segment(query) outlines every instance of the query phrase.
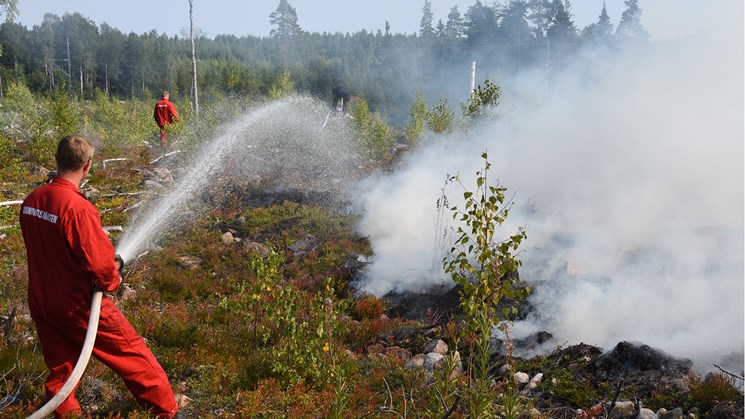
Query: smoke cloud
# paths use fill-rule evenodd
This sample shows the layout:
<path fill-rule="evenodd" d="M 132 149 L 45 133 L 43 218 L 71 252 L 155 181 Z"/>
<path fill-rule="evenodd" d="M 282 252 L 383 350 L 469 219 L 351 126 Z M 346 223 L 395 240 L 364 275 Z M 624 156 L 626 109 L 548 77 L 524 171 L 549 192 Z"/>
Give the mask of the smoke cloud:
<path fill-rule="evenodd" d="M 591 53 L 548 83 L 541 72 L 499 82 L 505 92 L 499 107 L 500 117 L 445 137 L 431 138 L 425 145 L 410 153 L 394 173 L 367 179 L 357 200 L 364 214 L 359 231 L 371 239 L 375 255 L 362 288 L 377 295 L 404 290 L 422 291 L 451 281 L 442 274 L 440 262 L 448 245 L 442 243 L 444 219 L 452 223 L 452 214 L 438 212 L 436 203 L 443 190 L 446 175 L 460 173 L 466 186 L 474 185 L 473 174 L 481 168 L 480 152 L 487 151 L 492 167 L 489 177 L 516 193 L 514 210 L 501 230 L 505 238 L 524 225 L 529 239 L 523 245 L 521 279 L 531 283 L 536 291 L 530 299 L 536 309 L 528 319 L 515 325 L 516 333 L 547 329 L 561 342 L 572 344 L 583 342 L 610 349 L 622 340 L 639 341 L 704 364 L 737 353 L 741 367 L 744 337 L 743 234 L 743 44 L 741 3 L 736 14 L 722 6 L 705 30 L 631 50 Z M 451 184 L 445 188 L 452 207 L 463 193 Z M 714 28 L 729 28 L 727 36 Z"/>

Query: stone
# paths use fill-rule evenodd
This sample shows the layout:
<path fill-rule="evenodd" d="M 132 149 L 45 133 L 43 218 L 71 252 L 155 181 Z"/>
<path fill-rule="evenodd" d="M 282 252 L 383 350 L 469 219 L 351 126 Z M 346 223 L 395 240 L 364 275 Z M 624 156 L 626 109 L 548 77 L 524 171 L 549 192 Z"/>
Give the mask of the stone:
<path fill-rule="evenodd" d="M 48 178 L 50 174 L 50 170 L 38 165 L 33 165 L 29 168 L 29 172 L 32 176 L 37 177 L 39 177 Z"/>
<path fill-rule="evenodd" d="M 179 408 L 183 408 L 188 406 L 194 400 L 183 394 L 176 394 L 175 396 L 177 404 Z"/>
<path fill-rule="evenodd" d="M 406 349 L 402 348 L 398 346 L 393 346 L 385 349 L 383 353 L 387 357 L 399 360 L 405 362 L 411 359 L 412 355 L 410 351 Z"/>
<path fill-rule="evenodd" d="M 617 402 L 610 413 L 609 418 L 612 419 L 621 419 L 630 417 L 636 415 L 636 404 L 631 401 L 621 401 Z"/>
<path fill-rule="evenodd" d="M 126 301 L 132 299 L 136 297 L 137 291 L 131 288 L 129 285 L 125 284 L 121 292 L 121 297 L 119 298 L 123 301 Z"/>
<path fill-rule="evenodd" d="M 639 413 L 637 417 L 637 419 L 658 419 L 658 416 L 651 409 L 645 408 L 641 408 Z"/>
<path fill-rule="evenodd" d="M 683 409 L 679 407 L 672 410 L 663 412 L 663 413 L 657 415 L 661 419 L 675 419 L 682 418 L 684 414 Z"/>
<path fill-rule="evenodd" d="M 424 368 L 431 370 L 439 369 L 443 367 L 442 366 L 445 356 L 441 354 L 433 352 L 429 352 L 431 353 L 426 354 L 424 360 Z"/>
<path fill-rule="evenodd" d="M 268 257 L 272 250 L 267 246 L 261 243 L 249 240 L 245 240 L 243 246 L 244 250 L 250 253 L 253 252 L 257 253 L 264 258 Z"/>
<path fill-rule="evenodd" d="M 534 375 L 528 382 L 526 386 L 523 391 L 527 393 L 537 388 L 538 386 L 541 382 L 543 377 L 543 373 L 539 373 L 535 375 Z"/>
<path fill-rule="evenodd" d="M 160 183 L 171 184 L 175 181 L 174 180 L 170 171 L 166 168 L 155 168 L 151 170 L 153 171 L 153 179 Z"/>
<path fill-rule="evenodd" d="M 423 354 L 417 354 L 407 361 L 406 365 L 404 366 L 407 368 L 420 368 L 424 367 L 425 359 L 425 355 Z"/>
<path fill-rule="evenodd" d="M 465 374 L 465 370 L 462 362 L 461 357 L 458 351 L 455 351 L 453 355 L 453 363 L 454 365 L 450 377 L 451 380 L 455 379 Z"/>
<path fill-rule="evenodd" d="M 96 200 L 100 195 L 100 191 L 97 189 L 93 187 L 89 187 L 84 190 L 83 193 L 87 200 L 91 201 L 92 202 Z"/>
<path fill-rule="evenodd" d="M 499 376 L 506 377 L 509 375 L 510 367 L 510 365 L 505 363 L 501 366 L 500 367 L 498 371 L 499 375 Z"/>
<path fill-rule="evenodd" d="M 516 372 L 513 376 L 515 382 L 521 385 L 528 383 L 530 378 L 528 374 L 523 372 Z"/>
<path fill-rule="evenodd" d="M 221 240 L 224 245 L 230 245 L 234 243 L 234 238 L 232 233 L 228 231 L 228 232 L 223 233 L 221 237 Z"/>
<path fill-rule="evenodd" d="M 447 354 L 449 349 L 447 344 L 441 339 L 432 340 L 425 344 L 424 349 L 424 353 L 429 353 L 434 352 L 443 355 Z"/>
<path fill-rule="evenodd" d="M 296 242 L 288 246 L 288 249 L 296 253 L 302 254 L 307 253 L 313 250 L 317 243 L 317 239 L 311 235 L 307 235 L 302 238 Z"/>

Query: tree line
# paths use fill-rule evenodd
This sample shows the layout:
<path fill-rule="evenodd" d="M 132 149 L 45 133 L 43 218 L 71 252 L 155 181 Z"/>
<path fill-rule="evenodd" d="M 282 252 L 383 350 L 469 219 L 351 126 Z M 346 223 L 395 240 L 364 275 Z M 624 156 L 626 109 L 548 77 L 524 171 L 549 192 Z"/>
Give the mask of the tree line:
<path fill-rule="evenodd" d="M 268 17 L 273 28 L 268 37 L 221 35 L 211 38 L 197 35 L 198 85 L 203 101 L 215 96 L 237 95 L 263 97 L 289 78 L 297 91 L 327 98 L 335 85 L 343 85 L 359 96 L 365 96 L 372 109 L 386 114 L 395 124 L 419 92 L 430 98 L 464 97 L 469 94 L 471 64 L 477 62 L 482 73 L 509 75 L 533 68 L 542 68 L 549 77 L 571 63 L 579 51 L 587 47 L 614 49 L 626 43 L 647 43 L 648 35 L 641 24 L 642 11 L 637 0 L 625 0 L 625 9 L 617 26 L 613 26 L 603 2 L 596 22 L 581 29 L 574 24 L 570 0 L 510 0 L 488 5 L 478 0 L 462 13 L 456 5 L 451 8 L 446 20 L 435 21 L 429 0 L 424 0 L 419 31 L 414 34 L 393 33 L 387 21 L 384 30 L 349 33 L 307 32 L 299 26 L 297 13 L 289 0 L 280 0 L 277 9 Z M 62 15 L 46 14 L 41 24 L 28 28 L 13 21 L 13 13 L 6 9 L 7 19 L 0 27 L 0 81 L 23 82 L 35 93 L 53 95 L 61 91 L 83 98 L 94 98 L 99 90 L 118 98 L 151 98 L 163 90 L 169 90 L 174 97 L 193 95 L 191 45 L 188 36 L 168 36 L 153 30 L 141 34 L 125 33 L 105 23 L 99 25 L 78 13 Z"/>

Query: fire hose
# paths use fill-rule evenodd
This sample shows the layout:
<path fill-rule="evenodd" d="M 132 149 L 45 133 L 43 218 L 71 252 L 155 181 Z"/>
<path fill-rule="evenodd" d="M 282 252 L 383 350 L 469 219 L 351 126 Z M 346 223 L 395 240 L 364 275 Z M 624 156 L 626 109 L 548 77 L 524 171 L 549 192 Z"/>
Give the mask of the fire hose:
<path fill-rule="evenodd" d="M 98 327 L 103 291 L 96 287 L 93 292 L 90 313 L 88 322 L 88 326 L 79 358 L 70 376 L 61 389 L 57 392 L 55 396 L 27 419 L 43 419 L 52 413 L 70 394 L 75 388 L 80 380 L 85 369 L 89 361 L 94 345 Z M 119 265 L 118 269 L 120 273 L 120 283 L 123 278 L 121 273 L 124 267 L 124 260 L 117 254 L 114 259 Z"/>
<path fill-rule="evenodd" d="M 97 332 L 103 291 L 96 287 L 93 294 L 88 326 L 80 356 L 70 376 L 66 382 L 53 398 L 48 401 L 45 405 L 26 419 L 39 419 L 44 418 L 52 413 L 69 395 L 77 385 L 89 361 L 94 345 Z"/>

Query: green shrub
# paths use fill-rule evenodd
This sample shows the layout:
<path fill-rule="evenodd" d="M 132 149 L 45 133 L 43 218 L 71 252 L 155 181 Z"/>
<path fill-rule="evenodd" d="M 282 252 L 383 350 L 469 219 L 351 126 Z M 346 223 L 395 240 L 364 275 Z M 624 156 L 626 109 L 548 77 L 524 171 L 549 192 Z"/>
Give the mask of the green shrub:
<path fill-rule="evenodd" d="M 491 334 L 499 315 L 497 311 L 498 304 L 505 298 L 516 301 L 525 297 L 530 290 L 513 289 L 518 277 L 514 274 L 521 262 L 514 256 L 526 234 L 521 227 L 516 234 L 500 241 L 494 236 L 507 217 L 512 203 L 505 201 L 506 188 L 488 184 L 488 172 L 490 165 L 486 151 L 481 156 L 485 162 L 482 170 L 476 172 L 476 191 L 471 191 L 462 184 L 459 176 L 450 176 L 448 182 L 456 182 L 463 188 L 464 208 L 452 207 L 453 218 L 462 222 L 455 230 L 455 244 L 451 247 L 449 255 L 443 258 L 443 268 L 460 288 L 460 304 L 467 317 L 464 334 L 469 345 L 468 368 L 470 372 L 467 383 L 462 390 L 464 408 L 469 417 L 490 417 L 498 412 L 505 417 L 515 418 L 528 408 L 518 393 L 514 380 L 509 379 L 503 384 L 500 399 L 495 392 L 495 382 L 491 360 Z M 504 318 L 516 312 L 516 307 L 503 309 Z M 504 324 L 500 327 L 509 340 L 509 326 Z M 507 350 L 508 363 L 512 362 L 511 351 Z"/>
<path fill-rule="evenodd" d="M 488 115 L 489 111 L 498 105 L 501 94 L 501 88 L 488 80 L 484 80 L 483 88 L 480 84 L 471 94 L 468 101 L 461 106 L 464 117 L 475 118 L 482 117 Z"/>
<path fill-rule="evenodd" d="M 476 192 L 469 191 L 461 182 L 459 176 L 451 176 L 448 181 L 457 183 L 463 186 L 465 203 L 464 210 L 452 206 L 453 219 L 458 219 L 466 225 L 457 227 L 455 243 L 450 250 L 450 256 L 443 258 L 443 267 L 457 285 L 461 286 L 461 305 L 467 316 L 482 312 L 488 318 L 497 319 L 496 307 L 505 298 L 512 300 L 525 298 L 530 289 L 516 289 L 512 287 L 517 281 L 518 277 L 514 274 L 522 262 L 514 256 L 526 234 L 521 227 L 517 232 L 505 239 L 497 240 L 495 234 L 508 216 L 512 203 L 505 201 L 507 188 L 498 185 L 494 186 L 487 184 L 489 165 L 487 153 L 483 153 L 484 165 L 483 169 L 477 172 Z M 503 309 L 503 315 L 515 314 L 518 308 Z"/>
<path fill-rule="evenodd" d="M 720 403 L 727 402 L 735 402 L 742 404 L 743 395 L 735 385 L 734 378 L 725 375 L 721 373 L 710 373 L 703 379 L 694 374 L 689 374 L 689 385 L 690 391 L 689 396 L 693 405 L 705 411 Z"/>
<path fill-rule="evenodd" d="M 352 106 L 351 111 L 357 133 L 366 149 L 370 158 L 375 161 L 380 161 L 385 158 L 390 148 L 394 145 L 396 134 L 383 120 L 380 116 L 370 111 L 367 101 L 363 98 L 359 98 Z"/>
<path fill-rule="evenodd" d="M 427 106 L 421 92 L 417 92 L 414 101 L 410 110 L 409 109 L 410 120 L 404 128 L 404 134 L 406 139 L 409 144 L 416 144 L 420 139 L 426 127 L 428 116 Z"/>

